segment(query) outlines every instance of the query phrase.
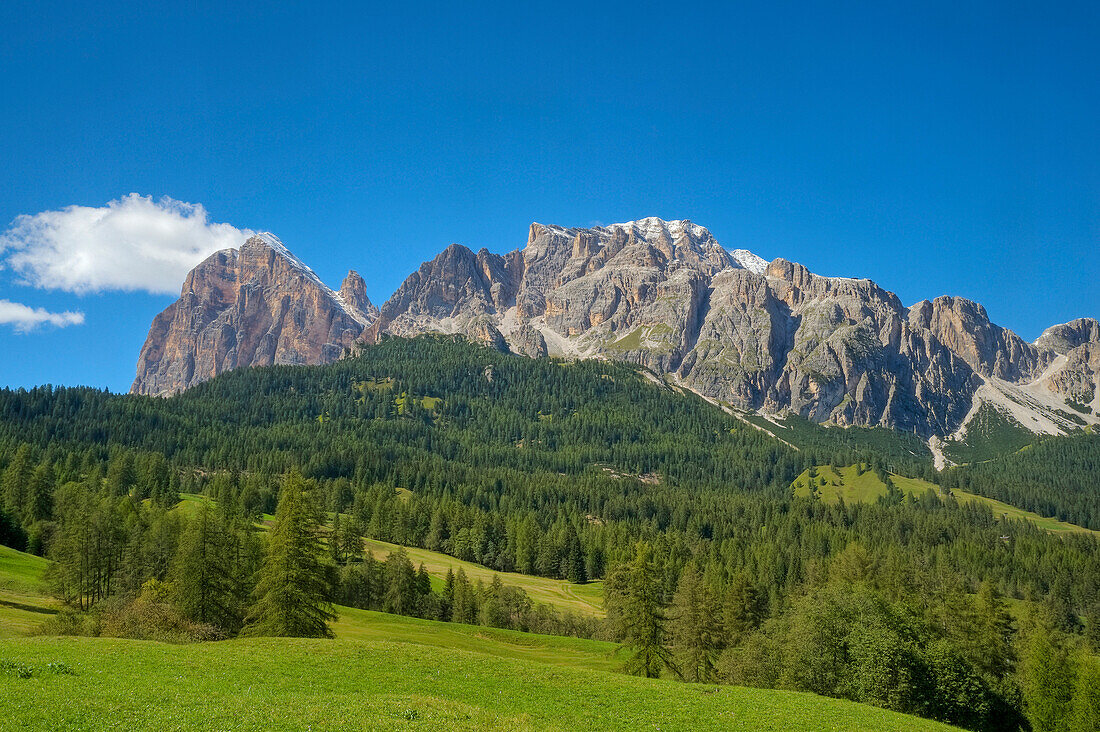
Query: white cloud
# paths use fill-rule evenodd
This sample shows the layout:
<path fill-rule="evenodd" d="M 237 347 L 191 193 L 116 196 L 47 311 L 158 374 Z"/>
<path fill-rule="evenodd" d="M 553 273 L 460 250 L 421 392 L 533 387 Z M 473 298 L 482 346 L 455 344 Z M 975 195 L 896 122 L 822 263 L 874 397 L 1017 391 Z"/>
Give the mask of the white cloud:
<path fill-rule="evenodd" d="M 28 332 L 43 324 L 47 324 L 59 327 L 65 327 L 69 325 L 78 325 L 84 323 L 84 314 L 80 312 L 68 311 L 57 313 L 49 312 L 42 308 L 33 308 L 24 304 L 12 302 L 5 299 L 0 299 L 0 324 L 7 325 L 12 325 L 17 332 Z"/>
<path fill-rule="evenodd" d="M 182 202 L 166 197 L 159 200 L 132 193 L 101 207 L 70 206 L 59 210 L 18 216 L 0 237 L 0 253 L 6 266 L 18 274 L 21 284 L 82 294 L 112 290 L 148 292 L 158 294 L 177 294 L 188 271 L 217 250 L 239 247 L 252 232 L 224 223 L 212 223 L 203 205 Z"/>

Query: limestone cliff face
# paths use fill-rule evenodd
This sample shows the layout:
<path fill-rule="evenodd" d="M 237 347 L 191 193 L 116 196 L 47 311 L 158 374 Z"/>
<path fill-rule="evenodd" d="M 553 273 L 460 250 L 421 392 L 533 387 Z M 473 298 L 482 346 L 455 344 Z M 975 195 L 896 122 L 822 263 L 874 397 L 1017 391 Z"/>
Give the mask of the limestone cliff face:
<path fill-rule="evenodd" d="M 1036 340 L 1036 346 L 1050 351 L 1057 355 L 1042 379 L 1042 385 L 1051 392 L 1062 396 L 1078 405 L 1090 408 L 1093 414 L 1100 413 L 1100 322 L 1091 318 L 1083 318 L 1049 328 Z"/>
<path fill-rule="evenodd" d="M 454 245 L 412 275 L 383 307 L 367 338 L 386 332 L 405 336 L 430 331 L 461 333 L 486 344 L 524 354 L 593 357 L 631 361 L 668 375 L 702 394 L 740 408 L 771 411 L 789 409 L 811 419 L 843 425 L 882 425 L 930 436 L 950 434 L 968 417 L 976 391 L 989 379 L 1026 384 L 1038 379 L 1059 355 L 1049 346 L 1027 343 L 1013 333 L 990 322 L 983 306 L 960 298 L 942 297 L 906 308 L 898 297 L 868 280 L 822 277 L 782 258 L 768 264 L 743 250 L 726 251 L 706 229 L 686 221 L 644 220 L 582 230 L 533 223 L 525 248 L 501 256 Z M 1057 381 L 1067 392 L 1084 393 L 1089 356 L 1081 353 Z M 1080 341 L 1088 325 L 1049 336 Z"/>
<path fill-rule="evenodd" d="M 910 308 L 910 321 L 920 327 L 930 330 L 943 345 L 959 355 L 983 376 L 992 376 L 1013 382 L 1034 380 L 1053 360 L 1054 354 L 1024 341 L 1014 333 L 991 323 L 983 306 L 966 299 L 954 297 L 938 297 L 933 302 L 923 301 Z"/>
<path fill-rule="evenodd" d="M 1100 412 L 1100 322 L 1086 318 L 1049 329 L 1033 345 L 990 321 L 981 304 L 945 296 L 906 307 L 897 296 L 868 280 L 818 276 L 799 264 L 780 259 L 768 263 L 744 250 L 726 251 L 705 228 L 689 222 L 654 219 L 581 229 L 532 223 L 525 247 L 503 255 L 452 245 L 410 275 L 379 311 L 367 299 L 363 279 L 351 271 L 337 295 L 271 237 L 250 239 L 240 250 L 216 253 L 189 275 L 180 300 L 156 317 L 140 357 L 135 393 L 171 394 L 233 367 L 277 363 L 322 363 L 333 360 L 358 338 L 370 342 L 385 334 L 412 336 L 428 332 L 458 333 L 497 349 L 533 356 L 594 357 L 636 362 L 708 397 L 742 409 L 795 412 L 810 419 L 842 425 L 887 426 L 927 436 L 947 436 L 963 425 L 981 399 L 1008 413 L 1041 408 L 1041 424 L 1073 425 L 1057 412 L 1072 405 L 1089 422 Z"/>
<path fill-rule="evenodd" d="M 185 279 L 180 299 L 155 317 L 139 357 L 136 377 L 130 392 L 151 395 L 171 395 L 235 367 L 279 364 L 314 364 L 335 361 L 361 334 L 377 312 L 365 294 L 361 277 L 351 272 L 337 296 L 270 235 L 251 237 L 240 249 L 217 252 L 195 268 Z"/>

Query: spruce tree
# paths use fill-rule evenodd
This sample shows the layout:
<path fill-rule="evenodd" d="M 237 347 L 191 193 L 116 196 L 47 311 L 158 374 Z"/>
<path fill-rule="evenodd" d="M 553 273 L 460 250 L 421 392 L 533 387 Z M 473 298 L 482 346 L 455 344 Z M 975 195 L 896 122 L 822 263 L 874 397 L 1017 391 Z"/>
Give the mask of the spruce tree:
<path fill-rule="evenodd" d="M 1076 730 L 1095 730 L 1100 729 L 1100 659 L 1085 653 L 1080 653 L 1077 658 L 1077 674 L 1076 685 L 1073 696 L 1069 728 Z"/>
<path fill-rule="evenodd" d="M 567 531 L 562 568 L 564 576 L 571 582 L 577 584 L 587 583 L 588 579 L 586 568 L 584 552 L 578 536 L 573 526 L 569 523 Z"/>
<path fill-rule="evenodd" d="M 328 623 L 335 618 L 329 599 L 330 589 L 324 566 L 320 558 L 323 550 L 320 532 L 319 513 L 310 487 L 297 471 L 293 471 L 284 479 L 273 526 L 269 534 L 268 551 L 256 590 L 256 601 L 249 614 L 245 633 L 253 636 L 333 637 Z"/>
<path fill-rule="evenodd" d="M 182 536 L 172 569 L 174 584 L 173 598 L 177 607 L 184 616 L 196 621 L 215 625 L 231 633 L 238 633 L 243 622 L 246 594 L 244 586 L 248 563 L 246 537 L 239 536 L 232 517 L 204 501 L 189 522 Z"/>
<path fill-rule="evenodd" d="M 24 507 L 28 483 L 31 481 L 33 468 L 30 445 L 22 444 L 3 473 L 3 496 L 4 506 L 10 514 L 16 517 L 21 517 Z"/>
<path fill-rule="evenodd" d="M 751 631 L 759 627 L 764 615 L 764 601 L 752 578 L 745 572 L 739 572 L 733 578 L 726 592 L 723 610 L 723 618 L 728 642 L 732 645 L 739 645 Z"/>
<path fill-rule="evenodd" d="M 1074 668 L 1070 654 L 1059 632 L 1053 628 L 1045 618 L 1040 618 L 1030 635 L 1022 661 L 1021 678 L 1024 695 L 1024 711 L 1035 732 L 1056 732 L 1064 727 L 1070 712 L 1075 683 Z"/>

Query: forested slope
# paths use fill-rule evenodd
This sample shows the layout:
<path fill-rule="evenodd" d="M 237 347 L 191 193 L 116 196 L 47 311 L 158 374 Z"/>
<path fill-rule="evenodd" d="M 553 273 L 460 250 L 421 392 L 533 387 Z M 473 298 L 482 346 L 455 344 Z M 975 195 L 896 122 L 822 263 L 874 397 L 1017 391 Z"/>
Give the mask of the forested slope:
<path fill-rule="evenodd" d="M 218 621 L 230 635 L 241 628 L 260 551 L 249 527 L 262 513 L 273 513 L 282 485 L 310 494 L 332 518 L 326 531 L 336 600 L 360 607 L 512 627 L 622 636 L 624 611 L 640 587 L 674 618 L 691 612 L 719 623 L 704 637 L 670 627 L 667 644 L 675 654 L 696 653 L 669 663 L 686 677 L 815 691 L 986 729 L 997 719 L 1008 729 L 1022 718 L 1017 661 L 1029 636 L 1006 619 L 1003 595 L 1043 611 L 1041 620 L 1027 622 L 1087 645 L 1100 627 L 1100 551 L 1091 535 L 1053 536 L 1030 522 L 999 519 L 987 506 L 898 491 L 868 503 L 827 502 L 790 496 L 790 482 L 813 465 L 926 465 L 904 438 L 870 432 L 835 439 L 823 428 L 795 449 L 716 407 L 625 363 L 518 358 L 452 338 L 425 337 L 409 340 L 390 338 L 329 366 L 248 369 L 231 372 L 170 399 L 122 396 L 79 387 L 0 392 L 0 537 L 5 543 L 49 556 L 62 568 L 85 561 L 78 547 L 96 546 L 94 585 L 58 595 L 83 607 L 118 596 L 136 597 L 149 580 L 172 583 L 195 541 L 197 519 L 169 511 L 181 492 L 207 494 L 218 509 L 197 514 L 226 537 L 234 557 L 233 611 Z M 491 568 L 580 582 L 607 577 L 608 625 L 538 615 L 526 598 L 459 579 L 441 594 L 401 555 L 378 564 L 362 557 L 362 537 L 441 552 Z M 1002 639 L 995 664 L 987 646 L 969 641 L 985 633 Z M 837 622 L 845 633 L 809 633 Z"/>

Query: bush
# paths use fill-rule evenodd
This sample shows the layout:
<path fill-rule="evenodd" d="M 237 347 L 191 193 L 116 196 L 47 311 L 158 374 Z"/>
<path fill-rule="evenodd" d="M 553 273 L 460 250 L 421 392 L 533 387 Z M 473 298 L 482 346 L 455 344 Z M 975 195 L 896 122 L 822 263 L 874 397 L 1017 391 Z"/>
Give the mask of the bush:
<path fill-rule="evenodd" d="M 79 612 L 69 609 L 63 610 L 46 621 L 38 631 L 44 635 L 98 636 L 151 640 L 173 643 L 201 642 L 222 640 L 227 637 L 224 631 L 212 625 L 192 622 L 184 617 L 164 599 L 170 594 L 170 586 L 151 579 L 143 587 L 142 593 L 135 598 L 112 597 L 100 603 L 89 612 Z"/>

